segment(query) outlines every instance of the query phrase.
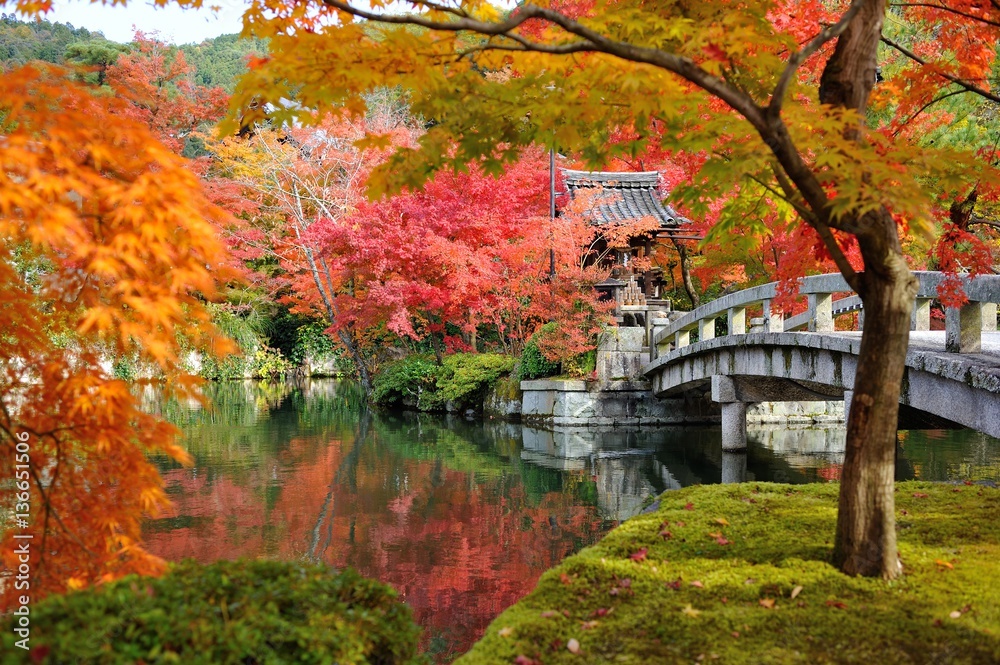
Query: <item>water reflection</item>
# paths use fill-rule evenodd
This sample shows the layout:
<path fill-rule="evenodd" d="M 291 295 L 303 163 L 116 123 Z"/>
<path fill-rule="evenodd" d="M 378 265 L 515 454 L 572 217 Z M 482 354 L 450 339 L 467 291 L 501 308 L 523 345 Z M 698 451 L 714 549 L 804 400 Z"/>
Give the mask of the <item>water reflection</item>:
<path fill-rule="evenodd" d="M 357 387 L 324 379 L 295 386 L 240 383 L 213 386 L 215 409 L 205 411 L 196 404 L 152 404 L 182 428 L 196 465 L 185 469 L 161 462 L 167 488 L 176 505 L 173 513 L 147 524 L 149 548 L 168 559 L 191 557 L 204 561 L 245 556 L 318 561 L 357 568 L 361 573 L 395 585 L 425 628 L 425 646 L 443 663 L 467 649 L 497 614 L 528 592 L 545 569 L 598 538 L 619 521 L 635 514 L 649 498 L 665 490 L 701 483 L 741 480 L 808 482 L 838 479 L 843 452 L 843 428 L 755 428 L 748 433 L 749 447 L 744 456 L 721 452 L 719 428 L 662 428 L 637 431 L 576 428 L 551 432 L 499 422 L 477 422 L 415 414 L 389 415 L 369 412 Z M 964 432 L 901 432 L 899 478 L 997 480 L 999 447 L 995 440 Z"/>

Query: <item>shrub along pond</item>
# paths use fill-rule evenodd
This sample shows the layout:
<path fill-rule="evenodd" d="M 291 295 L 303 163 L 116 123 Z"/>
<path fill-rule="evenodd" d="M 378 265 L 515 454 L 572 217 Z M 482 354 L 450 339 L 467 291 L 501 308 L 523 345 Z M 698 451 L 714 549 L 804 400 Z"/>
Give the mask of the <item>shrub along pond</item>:
<path fill-rule="evenodd" d="M 417 665 L 427 662 L 418 652 L 419 628 L 413 623 L 411 611 L 387 585 L 363 578 L 351 570 L 336 573 L 322 566 L 266 561 L 226 561 L 203 566 L 190 562 L 179 563 L 161 578 L 128 577 L 116 582 L 61 596 L 51 596 L 32 609 L 32 632 L 30 658 L 14 645 L 13 630 L 8 626 L 2 638 L 5 665 L 25 662 L 106 665 L 145 663 L 183 663 L 187 665 L 246 665 L 250 663 L 369 663 L 381 665 Z"/>

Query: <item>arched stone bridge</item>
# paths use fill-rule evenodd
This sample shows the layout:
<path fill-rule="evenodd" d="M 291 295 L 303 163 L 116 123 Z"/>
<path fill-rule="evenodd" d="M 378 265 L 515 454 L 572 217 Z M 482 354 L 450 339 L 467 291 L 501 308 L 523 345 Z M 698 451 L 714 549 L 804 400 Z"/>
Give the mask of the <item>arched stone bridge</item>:
<path fill-rule="evenodd" d="M 775 282 L 722 297 L 672 320 L 653 319 L 649 362 L 643 369 L 657 397 L 671 396 L 711 383 L 713 400 L 722 404 L 723 449 L 734 450 L 744 448 L 746 403 L 773 401 L 846 400 L 849 405 L 862 332 L 835 330 L 835 317 L 857 311 L 863 326 L 863 312 L 859 296 L 851 295 L 835 300 L 833 295 L 852 292 L 839 274 L 801 278 L 800 292 L 808 297 L 809 311 L 786 320 L 770 309 L 777 292 Z M 900 403 L 1000 438 L 1000 336 L 997 331 L 997 303 L 1000 299 L 1000 276 L 981 276 L 964 282 L 970 303 L 960 308 L 946 310 L 945 331 L 930 331 L 930 305 L 944 276 L 935 272 L 917 272 L 920 285 L 912 321 L 912 330 Z M 758 307 L 764 314 L 746 325 L 746 311 Z M 727 334 L 716 336 L 718 319 L 725 320 Z"/>

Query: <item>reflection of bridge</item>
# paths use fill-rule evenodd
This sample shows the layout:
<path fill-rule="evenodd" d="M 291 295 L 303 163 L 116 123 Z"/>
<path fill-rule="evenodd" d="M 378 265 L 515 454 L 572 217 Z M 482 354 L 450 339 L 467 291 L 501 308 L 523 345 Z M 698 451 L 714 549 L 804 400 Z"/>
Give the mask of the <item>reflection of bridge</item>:
<path fill-rule="evenodd" d="M 834 294 L 851 292 L 840 274 L 802 278 L 800 292 L 808 297 L 809 311 L 786 320 L 771 308 L 777 284 L 768 284 L 731 294 L 705 305 L 671 322 L 655 319 L 651 343 L 651 359 L 644 369 L 657 396 L 671 396 L 711 383 L 713 400 L 722 404 L 723 449 L 736 450 L 746 446 L 745 417 L 747 403 L 770 401 L 850 400 L 860 342 L 860 331 L 835 331 L 835 317 L 856 311 L 863 326 L 863 312 L 859 297 L 852 295 L 834 301 Z M 940 273 L 916 273 L 920 281 L 902 390 L 901 403 L 994 436 L 1000 436 L 1000 336 L 997 332 L 997 303 L 1000 299 L 1000 276 L 983 276 L 964 281 L 969 304 L 946 311 L 944 331 L 930 331 L 930 305 L 944 276 Z M 763 316 L 751 319 L 749 332 L 746 323 L 747 311 L 759 307 Z M 724 320 L 726 335 L 716 337 L 717 320 Z"/>
<path fill-rule="evenodd" d="M 808 482 L 816 479 L 818 469 L 842 463 L 844 445 L 841 426 L 831 428 L 757 427 L 752 430 L 748 449 L 738 452 L 720 451 L 718 429 L 681 427 L 633 428 L 558 427 L 552 431 L 517 425 L 504 425 L 511 430 L 520 429 L 524 443 L 519 457 L 531 465 L 576 473 L 593 480 L 597 507 L 604 519 L 625 520 L 637 514 L 646 502 L 664 491 L 698 484 L 743 482 L 749 480 L 788 482 Z"/>

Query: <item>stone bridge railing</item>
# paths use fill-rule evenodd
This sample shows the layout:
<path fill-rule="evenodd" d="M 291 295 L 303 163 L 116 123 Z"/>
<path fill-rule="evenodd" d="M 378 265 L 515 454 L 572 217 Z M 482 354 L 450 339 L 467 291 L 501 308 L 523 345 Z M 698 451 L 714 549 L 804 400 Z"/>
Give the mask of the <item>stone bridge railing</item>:
<path fill-rule="evenodd" d="M 726 319 L 728 335 L 740 335 L 749 332 L 787 332 L 799 330 L 814 332 L 833 332 L 835 317 L 852 312 L 860 312 L 859 321 L 863 327 L 863 309 L 860 297 L 854 295 L 833 299 L 836 294 L 852 293 L 841 274 L 829 274 L 801 278 L 799 293 L 808 297 L 808 311 L 786 319 L 771 307 L 776 294 L 777 283 L 770 283 L 724 296 L 671 321 L 665 318 L 652 319 L 650 347 L 650 361 L 691 344 L 693 334 L 700 341 L 715 338 L 716 321 L 721 318 Z M 981 332 L 997 330 L 997 303 L 1000 299 L 1000 275 L 987 275 L 962 279 L 969 302 L 963 307 L 946 309 L 946 351 L 959 353 L 978 353 L 981 349 Z M 911 323 L 912 330 L 930 330 L 930 306 L 945 275 L 939 272 L 914 272 L 919 280 L 919 287 Z M 750 319 L 750 329 L 747 328 L 746 310 L 762 306 L 763 317 Z"/>

